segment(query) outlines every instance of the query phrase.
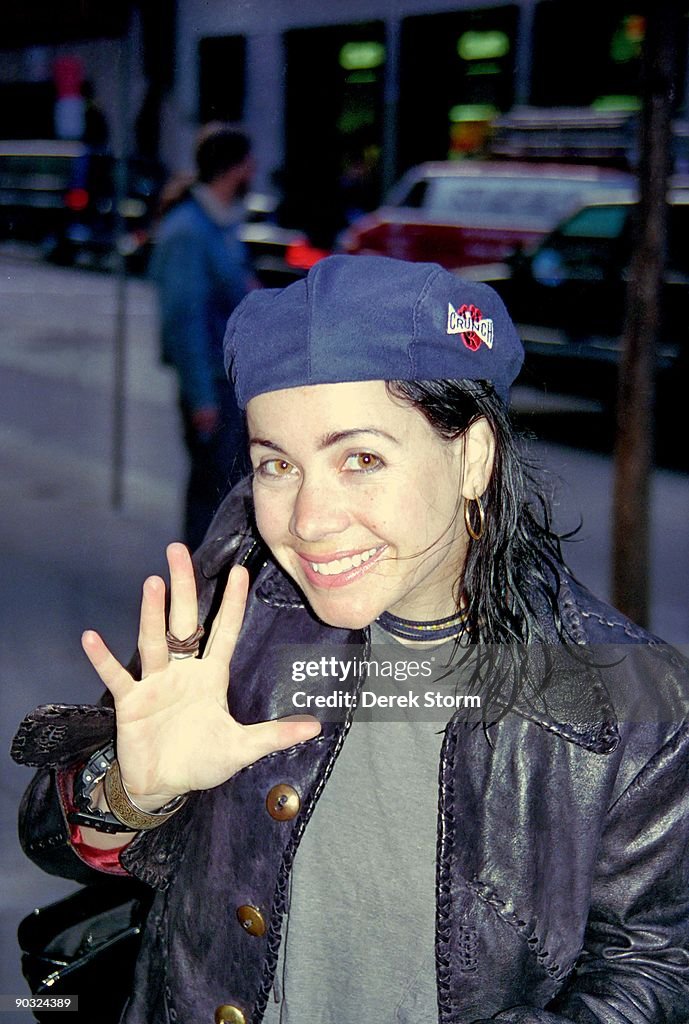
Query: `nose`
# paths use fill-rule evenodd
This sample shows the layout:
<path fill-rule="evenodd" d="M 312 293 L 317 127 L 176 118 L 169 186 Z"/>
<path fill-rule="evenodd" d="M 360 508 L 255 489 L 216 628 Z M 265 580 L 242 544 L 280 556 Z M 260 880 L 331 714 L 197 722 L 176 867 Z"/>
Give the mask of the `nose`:
<path fill-rule="evenodd" d="M 315 480 L 309 482 L 305 477 L 300 486 L 294 504 L 290 521 L 290 533 L 304 542 L 313 543 L 330 536 L 343 532 L 349 524 L 350 518 L 335 489 Z"/>

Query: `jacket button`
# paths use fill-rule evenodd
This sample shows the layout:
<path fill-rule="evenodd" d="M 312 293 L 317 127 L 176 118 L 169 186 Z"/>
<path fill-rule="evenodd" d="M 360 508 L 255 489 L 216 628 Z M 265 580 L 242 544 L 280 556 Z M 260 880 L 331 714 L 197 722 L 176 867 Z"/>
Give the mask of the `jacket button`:
<path fill-rule="evenodd" d="M 243 1012 L 236 1006 L 228 1004 L 222 1004 L 215 1009 L 215 1024 L 246 1024 L 246 1018 Z"/>
<path fill-rule="evenodd" d="M 296 790 L 288 784 L 280 783 L 271 788 L 266 797 L 266 805 L 268 812 L 273 819 L 280 821 L 290 820 L 296 816 L 300 807 L 300 797 Z"/>
<path fill-rule="evenodd" d="M 259 910 L 255 907 L 251 905 L 242 905 L 237 909 L 236 913 L 238 921 L 247 933 L 253 936 L 259 937 L 263 936 L 266 930 L 265 920 Z"/>

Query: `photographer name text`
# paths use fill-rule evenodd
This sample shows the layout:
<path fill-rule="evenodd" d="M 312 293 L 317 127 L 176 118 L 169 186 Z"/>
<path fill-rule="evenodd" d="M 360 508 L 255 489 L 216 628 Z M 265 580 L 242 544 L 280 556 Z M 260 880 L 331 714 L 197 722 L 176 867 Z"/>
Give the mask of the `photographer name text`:
<path fill-rule="evenodd" d="M 291 696 L 294 708 L 301 710 L 312 708 L 350 708 L 356 705 L 363 708 L 449 708 L 456 709 L 481 707 L 481 699 L 479 695 L 465 695 L 445 693 L 430 690 L 423 693 L 408 692 L 393 694 L 377 694 L 372 691 L 363 691 L 357 700 L 354 694 L 347 691 L 337 690 L 328 695 L 318 694 L 310 694 L 305 691 L 297 691 Z"/>

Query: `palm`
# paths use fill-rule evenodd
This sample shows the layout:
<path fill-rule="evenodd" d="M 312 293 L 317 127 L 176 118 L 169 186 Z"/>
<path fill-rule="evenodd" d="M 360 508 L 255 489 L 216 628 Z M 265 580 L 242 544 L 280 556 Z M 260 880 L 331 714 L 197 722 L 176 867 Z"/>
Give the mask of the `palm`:
<path fill-rule="evenodd" d="M 233 719 L 228 710 L 227 699 L 231 661 L 244 614 L 248 582 L 247 570 L 236 568 L 232 571 L 202 659 L 169 660 L 165 632 L 165 587 L 163 581 L 153 576 L 144 583 L 139 639 L 143 679 L 135 681 L 109 651 L 97 633 L 84 633 L 83 644 L 89 659 L 114 698 L 117 721 L 117 754 L 124 783 L 136 801 L 156 808 L 181 793 L 215 787 L 261 756 L 315 735 L 319 730 L 316 720 L 287 720 L 244 726 Z M 170 630 L 183 639 L 196 629 L 198 609 L 192 565 L 186 548 L 176 544 L 167 548 L 171 579 Z"/>

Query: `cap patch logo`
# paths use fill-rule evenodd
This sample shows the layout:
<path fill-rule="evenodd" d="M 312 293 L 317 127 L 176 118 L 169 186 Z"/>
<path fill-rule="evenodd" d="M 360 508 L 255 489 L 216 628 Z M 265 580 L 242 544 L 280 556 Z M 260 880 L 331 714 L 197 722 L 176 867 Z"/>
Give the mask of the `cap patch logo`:
<path fill-rule="evenodd" d="M 477 306 L 464 304 L 457 310 L 453 308 L 452 304 L 448 303 L 448 309 L 447 334 L 460 334 L 466 347 L 472 351 L 478 350 L 482 342 L 491 350 L 493 346 L 494 336 L 493 319 L 484 319 L 481 311 Z"/>

